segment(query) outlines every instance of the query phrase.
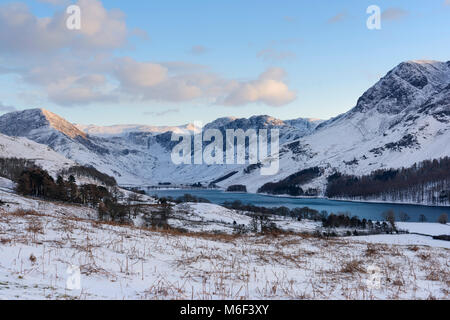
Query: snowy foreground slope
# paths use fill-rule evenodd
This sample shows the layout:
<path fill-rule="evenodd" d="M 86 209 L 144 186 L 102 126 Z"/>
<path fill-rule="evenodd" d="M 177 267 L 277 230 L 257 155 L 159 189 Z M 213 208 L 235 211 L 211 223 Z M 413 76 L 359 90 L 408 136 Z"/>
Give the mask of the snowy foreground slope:
<path fill-rule="evenodd" d="M 328 240 L 296 236 L 280 236 L 275 238 L 267 236 L 252 237 L 212 236 L 156 232 L 128 227 L 115 226 L 65 217 L 29 216 L 1 214 L 0 219 L 1 240 L 0 251 L 2 258 L 0 264 L 0 297 L 28 299 L 44 298 L 53 299 L 273 299 L 435 299 L 448 299 L 449 286 L 448 249 L 408 245 L 404 246 L 368 244 L 363 241 L 342 239 Z M 79 266 L 81 271 L 81 290 L 66 290 L 67 268 L 72 265 Z M 379 268 L 380 286 L 372 286 L 370 271 L 374 268 Z"/>
<path fill-rule="evenodd" d="M 130 226 L 123 226 L 95 221 L 96 211 L 84 207 L 50 203 L 22 197 L 8 191 L 8 181 L 3 181 L 0 197 L 6 204 L 0 208 L 0 299 L 389 299 L 448 299 L 450 290 L 449 276 L 450 243 L 416 235 L 381 236 L 323 239 L 297 233 L 288 233 L 277 235 L 247 235 L 219 234 L 200 228 L 196 232 L 160 231 Z M 209 226 L 215 225 L 212 231 L 226 231 L 231 222 L 247 223 L 247 217 L 215 205 L 188 204 L 174 210 L 179 214 L 189 211 L 189 221 L 202 221 Z M 79 288 L 67 289 L 67 282 L 78 267 L 81 274 Z M 449 227 L 432 224 L 414 225 L 417 231 L 433 230 L 438 233 Z M 304 228 L 315 227 L 305 222 Z M 16 210 L 20 208 L 33 211 Z"/>

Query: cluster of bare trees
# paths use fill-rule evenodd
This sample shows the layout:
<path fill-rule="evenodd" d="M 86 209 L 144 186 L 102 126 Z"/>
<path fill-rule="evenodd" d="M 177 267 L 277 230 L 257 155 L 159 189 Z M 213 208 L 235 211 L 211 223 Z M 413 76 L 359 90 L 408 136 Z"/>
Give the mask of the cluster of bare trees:
<path fill-rule="evenodd" d="M 37 168 L 34 161 L 26 159 L 18 158 L 0 158 L 0 176 L 4 177 L 10 180 L 16 181 L 20 176 L 22 172 L 25 168 Z"/>
<path fill-rule="evenodd" d="M 369 175 L 361 176 L 345 175 L 336 173 L 328 178 L 328 184 L 326 192 L 328 197 L 333 198 L 368 199 L 378 198 L 383 200 L 422 203 L 426 203 L 436 205 L 445 205 L 450 204 L 450 157 L 440 159 L 423 161 L 409 168 L 381 170 L 375 171 Z"/>

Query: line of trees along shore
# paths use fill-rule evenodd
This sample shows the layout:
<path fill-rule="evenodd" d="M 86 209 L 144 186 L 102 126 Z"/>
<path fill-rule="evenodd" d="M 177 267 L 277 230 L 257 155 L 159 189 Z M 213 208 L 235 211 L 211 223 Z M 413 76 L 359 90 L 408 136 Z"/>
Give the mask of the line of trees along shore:
<path fill-rule="evenodd" d="M 361 176 L 345 175 L 337 172 L 329 177 L 326 191 L 326 195 L 331 198 L 342 198 L 363 200 L 378 199 L 389 201 L 397 201 L 419 203 L 437 205 L 450 205 L 450 157 L 440 159 L 423 161 L 409 168 L 395 169 L 387 169 L 377 170 L 368 175 Z"/>

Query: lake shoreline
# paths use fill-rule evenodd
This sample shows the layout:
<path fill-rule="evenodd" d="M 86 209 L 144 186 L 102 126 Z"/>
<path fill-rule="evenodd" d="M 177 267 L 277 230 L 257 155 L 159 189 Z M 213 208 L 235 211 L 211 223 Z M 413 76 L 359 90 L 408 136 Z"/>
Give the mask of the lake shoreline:
<path fill-rule="evenodd" d="M 376 201 L 366 202 L 354 200 L 330 199 L 323 197 L 294 197 L 279 195 L 268 195 L 251 193 L 235 192 L 227 192 L 223 190 L 215 189 L 179 189 L 175 190 L 145 190 L 149 196 L 180 198 L 186 194 L 190 194 L 195 197 L 207 199 L 211 203 L 222 206 L 225 203 L 232 203 L 235 201 L 239 201 L 244 204 L 258 207 L 273 208 L 285 207 L 289 209 L 302 208 L 309 208 L 319 212 L 324 211 L 330 214 L 348 214 L 363 219 L 379 221 L 385 212 L 393 210 L 399 218 L 401 214 L 405 214 L 409 217 L 411 222 L 421 222 L 424 215 L 427 222 L 436 222 L 442 214 L 446 213 L 448 216 L 450 212 L 449 207 L 399 203 L 387 203 Z"/>
<path fill-rule="evenodd" d="M 294 199 L 314 199 L 345 202 L 363 203 L 374 204 L 384 204 L 405 205 L 420 206 L 427 207 L 442 208 L 446 208 L 450 209 L 450 205 L 438 205 L 426 204 L 410 202 L 397 202 L 393 201 L 371 200 L 360 200 L 341 198 L 333 198 L 317 196 L 301 196 L 295 197 L 297 196 L 281 195 L 275 195 L 263 193 L 248 193 L 251 194 L 258 194 L 273 197 L 287 198 Z"/>
<path fill-rule="evenodd" d="M 440 205 L 426 204 L 411 202 L 392 201 L 374 200 L 359 200 L 343 198 L 332 198 L 321 196 L 300 196 L 280 195 L 276 195 L 264 193 L 242 192 L 229 192 L 224 189 L 220 188 L 186 188 L 188 189 L 180 188 L 150 188 L 146 187 L 147 190 L 160 191 L 220 191 L 224 193 L 231 194 L 263 195 L 264 196 L 277 198 L 296 199 L 315 200 L 313 199 L 322 200 L 327 200 L 332 201 L 343 202 L 375 204 L 383 204 L 404 205 L 408 205 L 421 207 L 442 208 L 450 209 L 450 205 Z"/>

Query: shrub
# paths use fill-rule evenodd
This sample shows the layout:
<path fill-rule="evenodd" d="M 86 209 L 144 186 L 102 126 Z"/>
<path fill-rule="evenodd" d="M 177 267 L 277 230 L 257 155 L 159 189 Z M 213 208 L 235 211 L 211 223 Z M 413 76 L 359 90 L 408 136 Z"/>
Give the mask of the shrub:
<path fill-rule="evenodd" d="M 242 192 L 246 193 L 247 191 L 247 189 L 245 185 L 231 185 L 233 186 L 229 186 L 226 191 L 229 192 Z"/>
<path fill-rule="evenodd" d="M 400 221 L 405 222 L 409 221 L 410 219 L 409 215 L 404 212 L 401 212 L 399 215 Z"/>
<path fill-rule="evenodd" d="M 392 210 L 387 210 L 389 211 L 385 211 L 382 215 L 382 218 L 391 225 L 391 226 L 394 230 L 396 229 L 395 222 L 396 218 L 395 217 L 395 212 Z"/>
<path fill-rule="evenodd" d="M 444 213 L 445 214 L 443 214 L 438 218 L 438 222 L 442 224 L 447 224 L 448 222 L 448 215 Z"/>

